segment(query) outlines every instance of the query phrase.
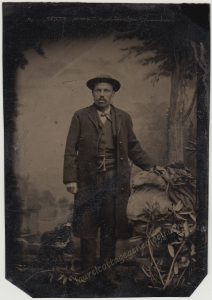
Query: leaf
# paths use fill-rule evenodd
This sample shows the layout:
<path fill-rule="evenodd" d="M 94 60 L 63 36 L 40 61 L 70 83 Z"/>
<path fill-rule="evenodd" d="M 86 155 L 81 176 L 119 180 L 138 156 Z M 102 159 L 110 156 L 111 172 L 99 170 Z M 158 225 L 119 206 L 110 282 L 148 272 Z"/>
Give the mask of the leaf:
<path fill-rule="evenodd" d="M 193 225 L 189 224 L 189 232 L 192 233 L 196 230 L 196 223 L 192 226 Z"/>
<path fill-rule="evenodd" d="M 145 268 L 145 266 L 140 267 L 142 268 L 142 270 L 148 278 L 152 277 L 150 275 Z"/>
<path fill-rule="evenodd" d="M 174 252 L 175 254 L 174 247 L 170 244 L 168 244 L 168 249 L 169 253 L 172 258 L 174 257 Z"/>
<path fill-rule="evenodd" d="M 183 242 L 179 241 L 177 242 L 173 242 L 170 244 L 174 245 L 178 245 L 182 243 Z"/>
<path fill-rule="evenodd" d="M 177 224 L 172 224 L 174 225 L 171 227 L 171 232 L 174 233 L 174 232 L 178 234 L 179 232 L 180 234 L 179 226 L 175 225 Z"/>
<path fill-rule="evenodd" d="M 185 268 L 189 266 L 190 262 L 190 261 L 188 258 L 186 261 L 180 264 L 181 269 L 182 268 Z"/>
<path fill-rule="evenodd" d="M 164 222 L 163 227 L 171 227 L 172 225 L 172 223 L 165 223 Z"/>
<path fill-rule="evenodd" d="M 195 245 L 193 243 L 191 246 L 191 250 L 190 255 L 193 256 L 196 254 L 195 247 Z"/>
<path fill-rule="evenodd" d="M 25 271 L 27 269 L 25 268 L 17 267 L 15 268 L 21 272 Z"/>
<path fill-rule="evenodd" d="M 178 212 L 179 211 L 183 208 L 183 204 L 181 200 L 180 199 L 174 208 L 174 210 Z"/>
<path fill-rule="evenodd" d="M 63 285 L 65 285 L 67 281 L 67 277 L 65 276 L 64 275 L 63 282 L 62 281 Z"/>
<path fill-rule="evenodd" d="M 189 235 L 189 229 L 187 221 L 186 220 L 183 224 L 184 231 L 185 233 L 185 237 L 188 237 Z"/>
<path fill-rule="evenodd" d="M 53 272 L 50 276 L 50 282 L 51 284 L 54 276 Z"/>
<path fill-rule="evenodd" d="M 178 213 L 181 215 L 184 215 L 189 214 L 192 212 L 190 211 L 183 211 Z"/>
<path fill-rule="evenodd" d="M 195 223 L 196 221 L 196 215 L 192 213 L 189 214 L 191 218 Z"/>
<path fill-rule="evenodd" d="M 174 265 L 174 274 L 178 274 L 179 269 L 177 261 Z"/>
<path fill-rule="evenodd" d="M 161 227 L 158 227 L 154 230 L 153 231 L 151 235 L 151 237 L 153 237 L 157 235 L 161 230 Z"/>
<path fill-rule="evenodd" d="M 64 275 L 63 273 L 57 280 L 59 281 L 63 279 Z"/>
<path fill-rule="evenodd" d="M 135 236 L 130 238 L 129 241 L 129 242 L 133 243 L 131 242 L 137 242 L 142 240 L 142 236 L 140 234 L 139 236 Z"/>
<path fill-rule="evenodd" d="M 182 220 L 186 221 L 186 218 L 184 218 L 178 214 L 176 212 L 175 214 L 176 218 Z"/>

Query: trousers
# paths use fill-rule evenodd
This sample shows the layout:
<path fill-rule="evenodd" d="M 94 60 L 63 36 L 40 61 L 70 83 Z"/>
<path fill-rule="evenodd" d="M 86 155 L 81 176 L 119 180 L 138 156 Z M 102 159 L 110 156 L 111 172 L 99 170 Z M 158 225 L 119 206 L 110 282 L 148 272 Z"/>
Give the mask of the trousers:
<path fill-rule="evenodd" d="M 83 269 L 87 270 L 95 266 L 97 262 L 96 255 L 98 230 L 100 229 L 100 263 L 102 264 L 108 260 L 115 258 L 116 243 L 115 228 L 115 219 L 116 181 L 116 170 L 108 170 L 104 172 L 100 172 L 97 177 L 97 183 L 95 195 L 93 201 L 93 205 L 88 208 L 84 213 L 82 219 L 82 231 L 80 243 L 80 250 L 81 262 Z"/>

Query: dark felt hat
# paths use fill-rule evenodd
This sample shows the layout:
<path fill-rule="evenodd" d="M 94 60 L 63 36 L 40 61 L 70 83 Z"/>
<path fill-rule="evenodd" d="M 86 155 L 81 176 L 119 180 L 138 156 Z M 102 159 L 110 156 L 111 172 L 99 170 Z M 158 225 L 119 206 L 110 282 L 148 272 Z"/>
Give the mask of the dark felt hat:
<path fill-rule="evenodd" d="M 110 83 L 113 87 L 114 91 L 117 92 L 120 88 L 121 86 L 119 81 L 115 79 L 108 75 L 101 75 L 99 76 L 98 76 L 87 81 L 87 87 L 92 90 L 93 90 L 95 85 L 98 83 Z"/>

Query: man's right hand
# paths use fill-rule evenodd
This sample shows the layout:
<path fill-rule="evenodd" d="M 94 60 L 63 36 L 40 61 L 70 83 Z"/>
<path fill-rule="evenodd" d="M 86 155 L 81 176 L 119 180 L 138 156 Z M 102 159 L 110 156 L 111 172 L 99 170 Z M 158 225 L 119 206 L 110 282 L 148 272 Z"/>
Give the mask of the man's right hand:
<path fill-rule="evenodd" d="M 76 194 L 78 190 L 77 182 L 70 182 L 72 183 L 67 183 L 66 185 L 67 191 L 73 194 Z"/>

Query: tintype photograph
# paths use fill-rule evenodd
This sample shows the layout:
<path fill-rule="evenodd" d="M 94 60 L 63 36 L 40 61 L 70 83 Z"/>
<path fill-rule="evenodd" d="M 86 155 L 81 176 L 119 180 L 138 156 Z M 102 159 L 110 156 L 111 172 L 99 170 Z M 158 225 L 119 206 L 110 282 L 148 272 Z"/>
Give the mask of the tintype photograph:
<path fill-rule="evenodd" d="M 2 6 L 3 16 L 3 85 L 5 168 L 5 193 L 6 279 L 32 297 L 42 298 L 103 297 L 164 297 L 168 296 L 189 297 L 207 276 L 208 212 L 208 176 L 210 47 L 209 4 L 76 3 L 32 3 L 4 2 Z"/>

